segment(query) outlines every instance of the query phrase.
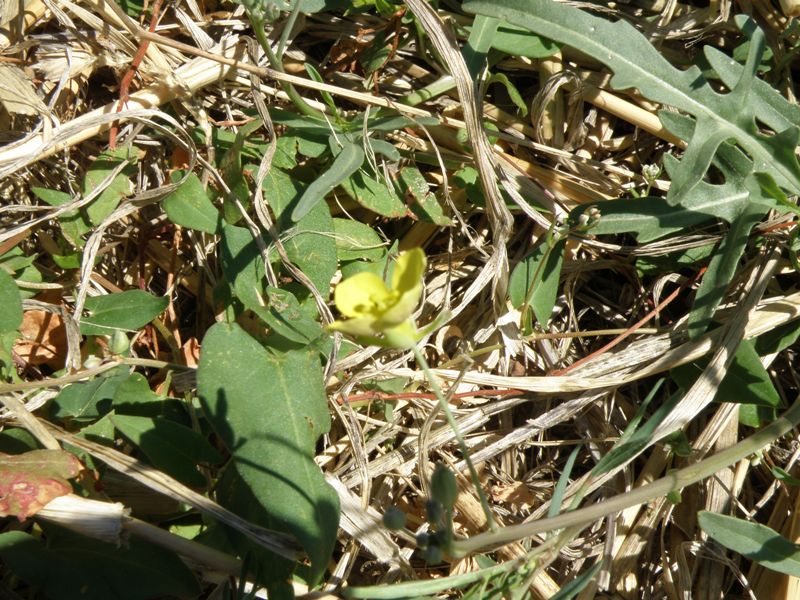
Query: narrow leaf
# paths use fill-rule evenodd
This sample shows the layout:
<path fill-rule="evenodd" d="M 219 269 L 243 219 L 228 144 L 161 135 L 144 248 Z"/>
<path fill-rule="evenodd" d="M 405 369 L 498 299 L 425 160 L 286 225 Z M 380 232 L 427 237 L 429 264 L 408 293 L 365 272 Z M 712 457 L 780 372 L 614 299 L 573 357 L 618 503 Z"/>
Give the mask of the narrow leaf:
<path fill-rule="evenodd" d="M 22 300 L 19 290 L 15 281 L 3 268 L 0 268 L 0 333 L 11 332 L 16 330 L 22 322 L 23 317 Z"/>
<path fill-rule="evenodd" d="M 509 295 L 514 306 L 522 310 L 531 305 L 538 321 L 543 325 L 549 321 L 556 300 L 565 244 L 565 239 L 553 242 L 548 238 L 539 243 L 528 256 L 523 259 L 513 270 L 509 283 Z"/>
<path fill-rule="evenodd" d="M 466 44 L 463 50 L 464 59 L 468 69 L 473 79 L 477 79 L 485 65 L 486 56 L 491 46 L 500 23 L 498 19 L 479 15 L 474 20 L 470 34 Z"/>
<path fill-rule="evenodd" d="M 800 546 L 794 544 L 769 527 L 744 520 L 705 511 L 701 511 L 698 515 L 698 521 L 703 531 L 723 546 L 772 570 L 800 578 Z"/>
<path fill-rule="evenodd" d="M 752 205 L 743 214 L 732 223 L 729 232 L 723 238 L 709 264 L 706 272 L 697 291 L 688 321 L 688 330 L 690 337 L 695 338 L 705 332 L 717 308 L 724 297 L 737 266 L 748 242 L 750 231 L 760 220 L 764 212 L 758 205 Z"/>
<path fill-rule="evenodd" d="M 359 169 L 365 160 L 364 151 L 360 145 L 350 143 L 346 143 L 327 171 L 322 174 L 308 186 L 291 213 L 291 220 L 295 222 L 300 221 L 305 216 L 331 191 Z"/>

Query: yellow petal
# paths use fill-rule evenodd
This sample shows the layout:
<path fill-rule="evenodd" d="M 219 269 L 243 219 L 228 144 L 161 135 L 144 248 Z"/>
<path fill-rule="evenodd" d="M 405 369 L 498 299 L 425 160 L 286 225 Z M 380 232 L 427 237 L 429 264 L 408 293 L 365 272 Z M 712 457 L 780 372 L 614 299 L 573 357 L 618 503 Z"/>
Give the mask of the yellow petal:
<path fill-rule="evenodd" d="M 401 323 L 410 317 L 418 305 L 423 285 L 423 277 L 426 265 L 426 257 L 420 247 L 401 253 L 396 262 L 392 276 L 393 292 L 397 295 L 392 307 L 382 313 L 381 320 L 383 324 L 390 326 Z"/>
<path fill-rule="evenodd" d="M 391 301 L 392 295 L 381 278 L 370 272 L 361 272 L 343 281 L 337 285 L 334 294 L 334 301 L 337 308 L 345 317 L 361 317 L 368 316 L 379 317 L 376 313 L 380 311 Z"/>
<path fill-rule="evenodd" d="M 418 247 L 407 251 L 402 252 L 396 260 L 392 276 L 392 289 L 402 294 L 408 291 L 412 291 L 418 287 L 421 291 L 422 278 L 424 274 L 426 266 L 426 257 L 422 249 Z"/>
<path fill-rule="evenodd" d="M 357 337 L 362 336 L 374 336 L 379 331 L 376 327 L 376 322 L 374 319 L 366 318 L 355 318 L 344 321 L 338 320 L 328 325 L 327 329 L 331 331 L 339 331 L 346 334 Z"/>

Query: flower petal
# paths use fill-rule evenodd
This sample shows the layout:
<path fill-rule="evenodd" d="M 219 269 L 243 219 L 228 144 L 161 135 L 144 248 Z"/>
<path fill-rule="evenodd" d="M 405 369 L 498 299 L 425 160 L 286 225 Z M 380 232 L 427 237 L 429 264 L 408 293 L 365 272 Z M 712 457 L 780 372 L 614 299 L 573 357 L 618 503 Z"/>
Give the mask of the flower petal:
<path fill-rule="evenodd" d="M 343 321 L 339 320 L 335 321 L 327 326 L 328 331 L 338 331 L 355 337 L 368 336 L 373 336 L 381 330 L 376 328 L 376 320 L 367 317 L 361 318 L 353 318 Z"/>
<path fill-rule="evenodd" d="M 426 266 L 426 257 L 422 249 L 418 247 L 401 253 L 395 263 L 392 275 L 392 289 L 402 294 L 406 292 L 411 291 L 419 287 L 421 292 L 421 285 Z"/>
<path fill-rule="evenodd" d="M 386 326 L 392 326 L 401 323 L 410 317 L 418 305 L 422 290 L 424 273 L 426 265 L 426 258 L 424 253 L 419 247 L 414 249 L 401 253 L 394 266 L 392 277 L 393 291 L 396 295 L 396 299 L 392 306 L 381 315 L 381 322 Z"/>
<path fill-rule="evenodd" d="M 378 313 L 390 300 L 392 295 L 383 280 L 375 274 L 368 272 L 361 272 L 343 281 L 336 286 L 334 293 L 334 301 L 337 308 L 345 317 L 361 317 L 370 316 L 374 318 L 379 317 Z"/>

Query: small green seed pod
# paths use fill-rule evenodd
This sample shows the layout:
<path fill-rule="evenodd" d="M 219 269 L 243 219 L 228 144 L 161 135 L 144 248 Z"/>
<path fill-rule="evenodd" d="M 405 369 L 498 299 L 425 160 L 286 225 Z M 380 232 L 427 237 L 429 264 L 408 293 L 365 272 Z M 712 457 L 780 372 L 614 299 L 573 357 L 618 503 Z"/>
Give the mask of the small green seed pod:
<path fill-rule="evenodd" d="M 458 492 L 458 488 L 455 476 L 443 463 L 437 463 L 434 469 L 430 485 L 432 498 L 440 503 L 448 510 L 452 509 L 457 498 Z"/>
<path fill-rule="evenodd" d="M 109 344 L 109 348 L 114 355 L 121 355 L 128 351 L 130 347 L 130 343 L 126 333 L 120 330 L 115 330 L 111 336 Z"/>
<path fill-rule="evenodd" d="M 425 506 L 426 513 L 428 522 L 434 525 L 438 525 L 443 520 L 445 513 L 444 508 L 440 502 L 431 499 L 426 501 Z"/>
<path fill-rule="evenodd" d="M 392 530 L 400 530 L 405 526 L 406 520 L 406 514 L 395 506 L 390 506 L 383 515 L 383 523 L 386 528 Z"/>
<path fill-rule="evenodd" d="M 430 565 L 440 564 L 443 560 L 443 553 L 442 549 L 437 546 L 430 545 L 423 551 L 423 556 L 427 564 Z"/>

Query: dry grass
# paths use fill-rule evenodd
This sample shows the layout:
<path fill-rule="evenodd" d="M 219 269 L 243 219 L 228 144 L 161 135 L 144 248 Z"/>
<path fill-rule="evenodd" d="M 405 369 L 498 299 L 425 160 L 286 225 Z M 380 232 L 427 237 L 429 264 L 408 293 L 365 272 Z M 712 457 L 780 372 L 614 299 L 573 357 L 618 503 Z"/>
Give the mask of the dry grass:
<path fill-rule="evenodd" d="M 633 246 L 630 238 L 570 238 L 554 316 L 546 329 L 522 335 L 519 313 L 507 303 L 508 271 L 573 207 L 645 190 L 643 171 L 680 143 L 661 127 L 652 104 L 635 94 L 611 91 L 598 63 L 566 50 L 540 62 L 508 55 L 495 68 L 513 79 L 533 113 L 521 117 L 500 85 L 492 85 L 485 99 L 477 99 L 451 27 L 464 17 L 412 0 L 398 10 L 415 14 L 426 44 L 403 21 L 366 14 L 321 13 L 302 17 L 292 32 L 283 74 L 253 60 L 244 43 L 250 25 L 240 6 L 180 0 L 167 4 L 153 34 L 109 0 L 31 0 L 0 38 L 0 189 L 0 255 L 15 248 L 34 260 L 45 280 L 20 284 L 37 295 L 25 303 L 34 336 L 47 332 L 36 312 L 58 314 L 67 332 L 44 361 L 16 353 L 20 381 L 1 383 L 6 424 L 26 427 L 48 448 L 67 442 L 136 482 L 137 493 L 151 500 L 164 496 L 229 525 L 287 556 L 296 552 L 290 542 L 244 520 L 131 455 L 131 447 L 109 448 L 48 424 L 42 407 L 67 383 L 88 379 L 123 362 L 144 374 L 157 391 L 192 394 L 199 345 L 208 326 L 223 318 L 211 294 L 220 272 L 216 237 L 173 226 L 157 203 L 173 188 L 168 175 L 177 168 L 193 168 L 207 185 L 225 189 L 212 136 L 215 131 L 233 132 L 253 117 L 254 93 L 274 107 L 288 104 L 280 82 L 293 83 L 314 108 L 329 111 L 320 94 L 329 92 L 342 110 L 384 105 L 412 117 L 437 117 L 440 126 L 397 132 L 391 141 L 425 167 L 428 181 L 455 224 L 447 228 L 409 219 L 386 220 L 341 197 L 330 203 L 332 213 L 365 222 L 401 249 L 423 245 L 429 258 L 420 323 L 449 309 L 451 320 L 423 342 L 425 355 L 446 389 L 499 526 L 543 519 L 570 451 L 579 446 L 564 502 L 580 492 L 588 505 L 619 496 L 731 446 L 750 432 L 738 422 L 739 404 L 711 403 L 738 344 L 800 318 L 796 273 L 787 256 L 787 222 L 766 222 L 755 232 L 767 242 L 751 246 L 719 314 L 727 325 L 690 341 L 684 331 L 697 269 L 693 265 L 641 274 L 635 264 L 683 249 L 713 245 L 726 231 L 721 225 L 664 242 Z M 441 461 L 462 472 L 455 516 L 456 533 L 469 538 L 487 530 L 486 520 L 449 427 L 411 354 L 367 346 L 329 365 L 327 386 L 333 425 L 316 460 L 342 499 L 341 531 L 326 591 L 337 596 L 337 581 L 353 586 L 442 577 L 479 568 L 472 556 L 430 568 L 415 554 L 413 536 L 391 534 L 378 525 L 381 513 L 393 503 L 408 513 L 410 530 L 424 530 L 427 483 L 433 463 Z M 791 472 L 800 452 L 792 437 L 765 449 L 758 460 L 744 460 L 683 491 L 679 505 L 657 497 L 575 529 L 568 538 L 527 537 L 491 550 L 494 561 L 518 560 L 546 540 L 537 567 L 514 585 L 530 598 L 547 599 L 598 559 L 603 569 L 579 598 L 797 598 L 797 579 L 768 572 L 704 539 L 695 516 L 702 509 L 754 518 L 796 541 L 798 493 L 772 476 L 772 466 Z M 730 47 L 729 13 L 753 10 L 784 52 L 792 40 L 778 37 L 788 20 L 767 2 L 714 2 L 703 10 L 679 3 L 640 3 L 604 9 L 643 27 L 673 61 L 688 61 L 704 43 Z M 120 122 L 120 146 L 133 141 L 140 150 L 129 195 L 107 219 L 89 233 L 79 269 L 58 267 L 59 215 L 90 203 L 105 186 L 84 197 L 78 184 L 115 121 Z M 84 366 L 87 349 L 74 326 L 87 297 L 139 287 L 170 296 L 169 310 L 133 340 L 134 358 Z M 600 480 L 588 474 L 618 440 L 658 378 L 707 355 L 701 376 L 639 454 Z M 227 576 L 238 576 L 241 562 L 167 533 L 157 517 L 139 520 L 115 514 L 127 531 L 175 549 L 205 576 L 208 598 Z M 761 359 L 786 403 L 799 391 L 792 347 Z M 369 82 L 356 61 L 381 31 L 394 31 L 398 48 Z M 451 179 L 460 164 L 474 165 L 482 175 L 485 209 L 470 203 Z M 401 103 L 402 97 L 436 81 L 444 67 L 456 78 L 453 89 L 416 108 Z M 150 41 L 127 103 L 120 108 L 117 87 L 140 43 Z M 29 192 L 35 186 L 63 190 L 73 199 L 58 208 L 45 205 Z M 267 240 L 269 209 L 257 199 L 250 226 Z M 658 440 L 679 430 L 691 452 L 685 456 Z M 305 77 L 302 63 L 316 64 L 326 76 L 324 85 Z M 490 118 L 501 132 L 495 142 L 488 138 L 480 120 Z M 376 391 L 375 383 L 405 380 L 397 392 Z M 329 321 L 328 290 L 319 290 L 320 313 Z M 792 97 L 791 69 L 785 69 L 779 84 Z M 464 129 L 473 143 L 470 154 L 456 135 Z M 652 190 L 666 190 L 669 182 L 655 179 Z M 677 389 L 668 382 L 658 400 Z M 509 208 L 501 192 L 516 200 Z"/>

